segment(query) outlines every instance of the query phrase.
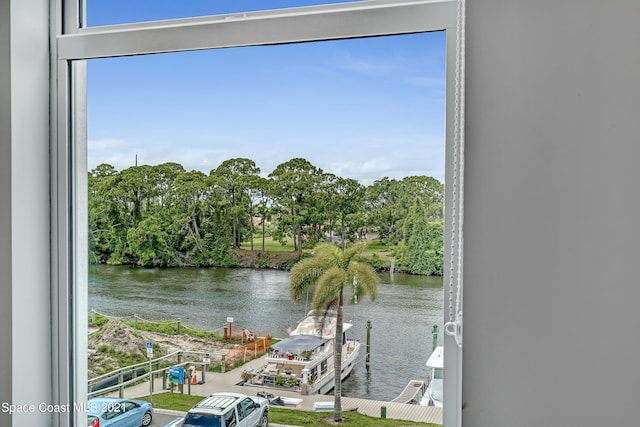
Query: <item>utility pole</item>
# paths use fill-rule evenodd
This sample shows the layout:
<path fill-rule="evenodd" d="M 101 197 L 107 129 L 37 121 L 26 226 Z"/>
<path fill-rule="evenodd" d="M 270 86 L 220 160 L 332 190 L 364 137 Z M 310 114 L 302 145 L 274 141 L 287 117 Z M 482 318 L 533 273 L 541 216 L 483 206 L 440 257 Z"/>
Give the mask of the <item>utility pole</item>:
<path fill-rule="evenodd" d="M 432 352 L 436 348 L 438 340 L 438 327 L 437 325 L 433 325 L 432 332 Z"/>
<path fill-rule="evenodd" d="M 366 336 L 366 370 L 368 373 L 370 366 L 370 341 L 371 321 L 367 319 L 366 326 L 367 333 Z"/>

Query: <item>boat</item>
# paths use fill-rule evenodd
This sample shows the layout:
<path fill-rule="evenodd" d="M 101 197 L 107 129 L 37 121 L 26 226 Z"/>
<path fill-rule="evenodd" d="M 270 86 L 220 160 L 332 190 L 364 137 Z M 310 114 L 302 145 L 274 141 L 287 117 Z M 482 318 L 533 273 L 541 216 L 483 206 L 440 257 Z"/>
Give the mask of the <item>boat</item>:
<path fill-rule="evenodd" d="M 425 406 L 430 406 L 443 407 L 443 394 L 444 350 L 443 346 L 436 346 L 426 363 L 429 373 L 427 377 L 427 387 L 420 401 L 420 405 Z"/>
<path fill-rule="evenodd" d="M 301 320 L 295 329 L 289 332 L 289 336 L 272 346 L 265 360 L 266 364 L 256 370 L 251 369 L 243 371 L 242 376 L 245 385 L 272 388 L 298 392 L 302 395 L 317 394 L 326 394 L 334 388 L 335 381 L 334 370 L 334 349 L 336 322 L 336 310 L 331 310 L 319 317 L 311 310 L 305 318 Z M 357 339 L 347 338 L 347 333 L 353 325 L 347 322 L 343 322 L 343 332 L 342 337 L 339 341 L 342 348 L 341 380 L 343 380 L 350 375 L 355 365 L 359 352 L 361 344 Z"/>

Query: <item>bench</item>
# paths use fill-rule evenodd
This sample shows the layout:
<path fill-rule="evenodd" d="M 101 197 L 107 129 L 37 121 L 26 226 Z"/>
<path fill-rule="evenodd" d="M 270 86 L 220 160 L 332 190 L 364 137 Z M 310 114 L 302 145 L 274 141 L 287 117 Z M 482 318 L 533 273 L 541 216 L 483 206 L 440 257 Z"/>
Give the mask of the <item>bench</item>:
<path fill-rule="evenodd" d="M 314 410 L 333 410 L 334 408 L 334 402 L 314 402 L 313 406 Z"/>
<path fill-rule="evenodd" d="M 285 406 L 298 407 L 300 406 L 304 399 L 298 398 L 284 397 L 280 397 Z"/>

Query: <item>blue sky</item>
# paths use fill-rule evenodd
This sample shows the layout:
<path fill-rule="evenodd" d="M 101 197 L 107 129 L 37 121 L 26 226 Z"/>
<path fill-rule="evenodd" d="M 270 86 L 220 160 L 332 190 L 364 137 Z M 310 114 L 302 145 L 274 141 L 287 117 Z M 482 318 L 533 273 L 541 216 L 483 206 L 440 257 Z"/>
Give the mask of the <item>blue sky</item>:
<path fill-rule="evenodd" d="M 280 163 L 301 156 L 323 170 L 367 184 L 384 177 L 397 178 L 412 175 L 429 175 L 444 181 L 445 33 L 425 33 L 408 35 L 274 46 L 264 46 L 93 60 L 88 61 L 88 130 L 89 170 L 101 163 L 110 163 L 118 169 L 133 166 L 137 154 L 139 164 L 157 164 L 169 161 L 180 163 L 188 170 L 200 170 L 207 173 L 228 158 L 246 157 L 255 161 L 266 176 Z M 148 1 L 129 2 L 88 0 L 87 13 L 89 25 L 97 25 L 208 14 L 252 10 L 251 2 L 233 1 L 153 1 L 153 9 Z M 258 3 L 265 8 L 314 3 L 275 1 Z"/>

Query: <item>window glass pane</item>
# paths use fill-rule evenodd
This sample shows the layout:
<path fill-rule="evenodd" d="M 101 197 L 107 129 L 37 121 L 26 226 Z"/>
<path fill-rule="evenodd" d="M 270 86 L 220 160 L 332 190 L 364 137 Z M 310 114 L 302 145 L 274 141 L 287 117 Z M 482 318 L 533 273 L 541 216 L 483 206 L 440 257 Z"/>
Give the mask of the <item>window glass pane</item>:
<path fill-rule="evenodd" d="M 358 2 L 363 0 L 270 0 L 266 1 L 248 0 L 137 0 L 133 1 L 127 0 L 85 0 L 87 26 L 97 26 L 182 18 L 247 12 L 276 9 L 339 3 Z"/>
<path fill-rule="evenodd" d="M 104 328 L 99 322 L 118 319 L 140 329 L 155 322 L 198 329 L 231 335 L 242 342 L 245 330 L 253 332 L 254 342 L 267 335 L 282 337 L 305 315 L 309 306 L 290 302 L 287 266 L 296 259 L 291 216 L 274 193 L 231 189 L 233 183 L 266 182 L 280 165 L 295 161 L 322 177 L 304 210 L 302 248 L 308 253 L 317 241 L 339 242 L 344 229 L 333 213 L 340 200 L 328 198 L 337 191 L 323 191 L 339 179 L 353 181 L 363 191 L 358 205 L 345 217 L 344 240 L 368 242 L 367 261 L 377 269 L 381 284 L 377 302 L 364 297 L 355 305 L 345 305 L 345 318 L 354 324 L 346 336 L 365 343 L 367 321 L 371 319 L 374 350 L 369 374 L 364 367 L 364 344 L 354 372 L 343 384 L 343 395 L 389 401 L 397 397 L 410 380 L 428 378 L 426 362 L 432 350 L 432 325 L 442 327 L 444 298 L 442 285 L 443 261 L 442 223 L 445 135 L 445 33 L 435 32 L 408 35 L 89 60 L 87 89 L 90 247 L 89 306 L 96 318 L 92 329 Z M 90 378 L 116 366 L 95 366 L 114 345 L 129 345 L 136 335 L 108 329 L 91 336 L 111 338 L 108 343 L 90 340 Z M 332 366 L 323 360 L 312 381 L 318 381 Z M 144 338 L 136 348 L 142 361 L 146 358 Z M 224 171 L 223 163 L 234 159 L 247 159 Z M 155 357 L 171 351 L 154 347 Z M 252 171 L 238 170 L 250 162 Z M 442 343 L 441 331 L 434 343 Z"/>

